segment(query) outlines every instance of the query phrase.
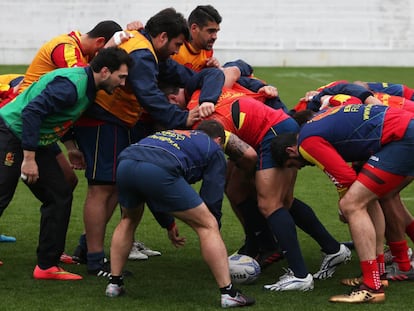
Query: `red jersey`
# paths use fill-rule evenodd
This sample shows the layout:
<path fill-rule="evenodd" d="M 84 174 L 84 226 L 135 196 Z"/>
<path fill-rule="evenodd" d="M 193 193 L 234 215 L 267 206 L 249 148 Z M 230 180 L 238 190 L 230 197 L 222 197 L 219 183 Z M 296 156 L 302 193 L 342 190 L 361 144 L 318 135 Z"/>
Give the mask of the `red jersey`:
<path fill-rule="evenodd" d="M 223 126 L 225 130 L 234 134 L 254 148 L 257 148 L 271 127 L 289 118 L 289 116 L 281 109 L 272 109 L 261 102 L 253 98 L 248 96 L 244 93 L 231 89 L 223 88 L 222 93 L 216 104 L 214 113 L 206 119 L 213 119 L 219 121 Z M 198 89 L 192 96 L 188 104 L 190 110 L 199 104 L 199 99 L 200 92 Z M 198 123 L 193 126 L 196 127 Z"/>
<path fill-rule="evenodd" d="M 414 113 L 414 101 L 408 99 L 400 96 L 391 95 L 383 93 L 374 93 L 374 96 L 380 100 L 385 105 L 402 109 Z"/>

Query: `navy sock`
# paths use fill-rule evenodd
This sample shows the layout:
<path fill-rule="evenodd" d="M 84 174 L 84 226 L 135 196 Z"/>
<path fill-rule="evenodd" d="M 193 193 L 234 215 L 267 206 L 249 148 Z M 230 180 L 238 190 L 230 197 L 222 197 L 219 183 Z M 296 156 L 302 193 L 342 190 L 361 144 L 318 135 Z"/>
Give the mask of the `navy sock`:
<path fill-rule="evenodd" d="M 237 209 L 241 214 L 244 220 L 244 229 L 246 237 L 244 247 L 239 252 L 240 254 L 244 254 L 254 258 L 261 252 L 270 251 L 277 251 L 279 248 L 271 230 L 269 228 L 265 218 L 258 207 L 256 198 L 249 198 L 237 205 Z"/>
<path fill-rule="evenodd" d="M 280 251 L 280 248 L 274 236 L 267 223 L 264 226 L 263 231 L 262 231 L 256 236 L 259 247 L 259 251 Z"/>
<path fill-rule="evenodd" d="M 234 288 L 232 283 L 228 284 L 230 285 L 220 288 L 220 293 L 223 294 L 228 294 L 232 297 L 235 297 L 237 293 L 237 290 Z"/>
<path fill-rule="evenodd" d="M 244 220 L 244 228 L 246 236 L 246 244 L 247 248 L 251 250 L 254 249 L 256 253 L 261 251 L 278 250 L 278 245 L 274 237 L 272 232 L 268 226 L 265 218 L 259 209 L 256 198 L 249 198 L 238 205 L 237 208 L 243 216 Z M 249 256 L 254 257 L 254 256 L 248 254 Z"/>
<path fill-rule="evenodd" d="M 101 269 L 104 263 L 105 254 L 103 250 L 102 252 L 91 253 L 87 253 L 87 269 L 90 270 L 96 270 Z"/>
<path fill-rule="evenodd" d="M 299 245 L 297 237 L 296 227 L 294 222 L 288 210 L 284 208 L 280 208 L 272 213 L 267 219 L 269 225 L 278 242 L 284 253 L 284 255 L 287 260 L 289 267 L 294 273 L 295 276 L 299 278 L 304 278 L 308 275 L 308 271 L 305 264 Z"/>
<path fill-rule="evenodd" d="M 123 286 L 124 284 L 123 280 L 123 276 L 115 276 L 111 275 L 109 279 L 109 283 L 116 284 L 119 286 Z"/>
<path fill-rule="evenodd" d="M 240 213 L 243 219 L 243 226 L 246 238 L 242 253 L 249 256 L 254 257 L 258 254 L 259 249 L 258 240 L 257 242 L 256 232 L 262 230 L 262 225 L 258 224 L 260 213 L 257 206 L 257 202 L 254 198 L 249 198 L 235 206 Z"/>
<path fill-rule="evenodd" d="M 332 254 L 338 252 L 340 248 L 340 244 L 327 230 L 319 220 L 312 209 L 305 203 L 295 198 L 289 211 L 297 226 L 312 237 L 320 246 L 323 252 L 327 254 Z"/>

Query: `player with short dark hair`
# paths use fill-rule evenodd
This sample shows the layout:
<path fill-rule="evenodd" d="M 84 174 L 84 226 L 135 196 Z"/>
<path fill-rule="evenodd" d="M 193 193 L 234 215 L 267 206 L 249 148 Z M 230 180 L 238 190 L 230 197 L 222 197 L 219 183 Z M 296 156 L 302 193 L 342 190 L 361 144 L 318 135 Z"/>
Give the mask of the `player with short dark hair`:
<path fill-rule="evenodd" d="M 404 97 L 382 93 L 371 93 L 363 82 L 357 82 L 353 83 L 344 83 L 331 87 L 325 88 L 322 92 L 324 95 L 318 97 L 317 103 L 321 103 L 321 110 L 327 109 L 333 107 L 364 103 L 364 98 L 373 96 L 382 102 L 382 104 L 388 106 L 405 110 L 405 111 L 414 112 L 414 102 Z M 411 268 L 410 261 L 410 256 L 408 253 L 408 245 L 406 240 L 398 240 L 400 236 L 395 237 L 394 232 L 387 227 L 385 234 L 392 258 L 392 265 L 387 268 L 387 273 L 386 278 L 390 280 L 403 280 L 410 279 L 414 277 L 410 272 Z M 399 219 L 405 219 L 405 231 L 414 242 L 414 218 L 406 207 L 405 208 L 393 210 L 400 213 Z M 344 279 L 342 283 L 353 285 L 360 279 L 356 278 L 355 280 L 351 279 Z M 298 121 L 298 115 L 302 115 L 309 110 L 305 110 L 294 114 L 294 118 Z M 362 165 L 353 163 L 353 168 L 360 169 Z M 277 153 L 286 155 L 282 149 Z M 308 115 L 308 120 L 311 119 L 312 115 Z M 381 256 L 377 261 L 384 259 Z M 384 213 L 389 210 L 384 208 Z M 384 262 L 379 262 L 379 264 L 384 264 Z M 285 145 L 281 142 L 281 146 Z M 383 260 L 387 263 L 387 260 Z M 400 204 L 403 205 L 402 201 Z"/>
<path fill-rule="evenodd" d="M 404 240 L 404 226 L 395 215 L 398 209 L 403 209 L 398 193 L 413 180 L 414 162 L 411 149 L 414 143 L 414 115 L 399 109 L 382 105 L 347 105 L 349 106 L 331 108 L 318 114 L 302 127 L 298 137 L 293 133 L 276 137 L 272 143 L 272 150 L 276 163 L 282 167 L 301 167 L 311 164 L 317 165 L 327 174 L 337 187 L 340 196 L 339 207 L 342 215 L 347 220 L 358 255 L 363 276 L 360 285 L 351 294 L 331 297 L 330 301 L 351 303 L 384 301 L 385 297 L 380 276 L 386 272 L 384 264 L 378 264 L 377 258 L 383 263 L 383 241 L 385 226 L 384 219 L 378 199 L 383 208 L 387 227 L 393 231 L 398 241 Z M 347 162 L 366 161 L 358 174 Z M 414 273 L 413 268 L 409 266 L 406 276 Z"/>
<path fill-rule="evenodd" d="M 125 31 L 130 35 L 130 39 L 118 45 L 130 54 L 135 63 L 129 73 L 126 87 L 118 88 L 112 96 L 101 92 L 97 95 L 96 102 L 85 114 L 85 118 L 75 125 L 74 131 L 77 144 L 85 157 L 86 165 L 85 176 L 88 182 L 88 191 L 84 206 L 85 235 L 81 236 L 76 252 L 87 258 L 87 269 L 89 274 L 107 277 L 110 273 L 109 262 L 105 260 L 104 241 L 106 226 L 112 215 L 117 205 L 116 174 L 116 159 L 120 152 L 126 147 L 153 132 L 153 120 L 160 122 L 167 128 L 184 128 L 193 123 L 193 118 L 199 116 L 180 109 L 169 104 L 157 84 L 162 77 L 177 79 L 184 84 L 195 73 L 185 67 L 173 62 L 169 59 L 172 54 L 176 53 L 183 42 L 189 35 L 186 21 L 182 14 L 170 7 L 159 12 L 150 18 L 143 29 Z"/>
<path fill-rule="evenodd" d="M 99 50 L 104 47 L 115 33 L 122 30 L 121 26 L 113 20 L 106 20 L 100 22 L 86 33 L 82 33 L 76 30 L 56 36 L 49 41 L 42 45 L 31 62 L 24 75 L 23 81 L 19 85 L 0 105 L 4 105 L 11 101 L 18 94 L 22 92 L 34 82 L 38 80 L 43 75 L 51 71 L 59 68 L 82 67 L 87 66 Z M 74 191 L 78 183 L 78 179 L 72 168 L 83 169 L 84 167 L 83 158 L 77 147 L 68 140 L 65 144 L 67 151 L 68 157 L 72 159 L 70 164 L 57 143 L 54 147 L 57 159 L 64 172 L 66 180 Z M 61 261 L 73 263 L 72 257 L 63 253 Z"/>
<path fill-rule="evenodd" d="M 221 210 L 225 180 L 226 162 L 223 151 L 224 128 L 215 121 L 201 126 L 209 135 L 199 130 L 170 130 L 155 133 L 128 147 L 120 153 L 117 174 L 117 183 L 119 191 L 119 198 L 122 208 L 122 218 L 114 232 L 111 245 L 111 275 L 109 283 L 106 289 L 106 296 L 115 297 L 124 293 L 122 270 L 132 244 L 133 236 L 145 202 L 153 213 L 168 213 L 180 219 L 193 228 L 199 237 L 201 253 L 216 280 L 221 292 L 221 306 L 225 308 L 230 307 L 241 307 L 254 304 L 254 299 L 249 298 L 233 287 L 230 279 L 227 252 L 219 230 L 218 222 L 209 210 Z M 176 248 L 185 244 L 185 238 L 179 236 L 176 226 L 172 223 L 166 226 L 170 240 Z M 201 180 L 200 195 L 190 185 Z"/>
<path fill-rule="evenodd" d="M 23 82 L 18 91 L 20 93 L 32 83 L 38 80 L 44 74 L 50 71 L 58 68 L 79 67 L 84 67 L 90 62 L 99 50 L 103 48 L 109 39 L 113 36 L 115 32 L 122 30 L 121 26 L 116 22 L 108 20 L 98 23 L 93 29 L 86 33 L 82 34 L 78 31 L 73 31 L 67 34 L 60 35 L 45 43 L 38 51 L 25 73 Z"/>
<path fill-rule="evenodd" d="M 191 36 L 180 48 L 177 54 L 172 56 L 172 58 L 179 63 L 184 65 L 193 70 L 198 71 L 207 67 L 219 67 L 220 65 L 217 59 L 213 55 L 213 46 L 217 38 L 217 34 L 220 29 L 221 17 L 217 10 L 212 5 L 199 5 L 191 12 L 188 18 L 188 25 Z"/>
<path fill-rule="evenodd" d="M 42 202 L 39 241 L 37 252 L 37 264 L 32 276 L 37 279 L 75 280 L 82 278 L 78 275 L 67 272 L 58 266 L 60 256 L 64 250 L 66 236 L 70 215 L 72 200 L 72 189 L 66 181 L 63 172 L 56 159 L 55 153 L 51 146 L 61 138 L 94 100 L 97 91 L 102 90 L 111 94 L 116 87 L 124 85 L 132 60 L 124 50 L 117 48 L 110 48 L 100 51 L 89 67 L 64 68 L 52 71 L 45 75 L 15 98 L 11 103 L 0 109 L 0 149 L 4 159 L 0 166 L 0 208 L 7 206 L 12 198 L 20 176 L 35 196 Z"/>

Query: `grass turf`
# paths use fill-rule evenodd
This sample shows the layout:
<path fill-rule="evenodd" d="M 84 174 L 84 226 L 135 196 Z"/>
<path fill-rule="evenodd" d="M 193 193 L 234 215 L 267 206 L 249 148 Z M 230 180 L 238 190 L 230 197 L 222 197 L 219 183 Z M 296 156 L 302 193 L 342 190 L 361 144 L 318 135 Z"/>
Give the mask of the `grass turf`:
<path fill-rule="evenodd" d="M 219 309 L 219 294 L 213 278 L 201 258 L 196 235 L 186 226 L 179 223 L 180 233 L 187 237 L 187 245 L 180 249 L 173 248 L 166 235 L 147 210 L 136 236 L 149 246 L 162 252 L 162 257 L 153 257 L 146 261 L 129 262 L 126 268 L 135 274 L 126 279 L 127 296 L 121 298 L 111 299 L 104 296 L 106 280 L 86 275 L 86 266 L 63 265 L 69 270 L 84 275 L 84 280 L 75 282 L 41 281 L 32 279 L 32 271 L 36 263 L 36 249 L 39 227 L 39 203 L 20 182 L 14 199 L 0 220 L 0 232 L 15 236 L 18 242 L 12 244 L 0 243 L 0 258 L 5 263 L 0 268 L 0 310 L 119 310 L 123 309 L 152 310 L 210 310 Z M 273 293 L 262 291 L 263 284 L 273 283 L 283 272 L 286 262 L 282 261 L 267 268 L 253 285 L 238 286 L 246 293 L 256 298 L 257 302 L 250 310 L 344 310 L 350 308 L 357 310 L 381 309 L 394 310 L 411 308 L 414 288 L 410 282 L 392 283 L 387 291 L 387 299 L 384 305 L 354 305 L 330 304 L 327 299 L 334 294 L 345 293 L 350 290 L 338 283 L 341 278 L 359 275 L 358 260 L 353 252 L 354 258 L 348 265 L 340 266 L 333 278 L 315 283 L 315 290 L 306 293 L 292 292 Z M 350 80 L 383 81 L 414 85 L 412 78 L 412 68 L 255 68 L 255 75 L 278 87 L 281 99 L 291 108 L 305 92 L 335 80 L 344 79 Z M 328 230 L 340 241 L 350 240 L 347 226 L 339 222 L 337 215 L 337 195 L 334 187 L 323 173 L 316 168 L 308 167 L 300 171 L 294 195 L 311 205 Z M 82 218 L 82 207 L 87 187 L 82 172 L 78 172 L 79 184 L 75 191 L 71 220 L 68 232 L 66 249 L 68 253 L 72 252 L 83 229 Z M 229 252 L 234 252 L 243 242 L 242 228 L 225 200 L 223 211 L 223 236 Z M 299 239 L 308 268 L 312 273 L 318 269 L 320 261 L 319 247 L 313 240 L 298 229 Z M 111 234 L 120 217 L 117 210 L 107 228 L 106 250 L 109 254 Z M 0 73 L 22 73 L 27 66 L 0 66 Z M 402 196 L 408 207 L 413 199 L 413 190 L 411 185 L 404 191 Z"/>

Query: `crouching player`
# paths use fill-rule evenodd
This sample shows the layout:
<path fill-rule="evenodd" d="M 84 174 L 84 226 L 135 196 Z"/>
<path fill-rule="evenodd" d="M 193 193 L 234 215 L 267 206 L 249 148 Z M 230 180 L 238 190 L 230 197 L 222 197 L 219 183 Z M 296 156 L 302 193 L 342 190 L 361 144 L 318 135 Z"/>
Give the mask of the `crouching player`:
<path fill-rule="evenodd" d="M 115 297 L 120 295 L 125 291 L 122 276 L 122 269 L 126 262 L 133 242 L 133 236 L 145 202 L 154 213 L 168 213 L 180 219 L 194 229 L 199 238 L 202 256 L 209 267 L 220 289 L 221 295 L 221 304 L 222 308 L 247 306 L 254 304 L 255 300 L 245 296 L 231 285 L 227 252 L 219 230 L 219 224 L 213 214 L 220 213 L 223 197 L 225 180 L 226 162 L 223 150 L 223 144 L 225 136 L 223 127 L 217 121 L 207 121 L 199 125 L 199 130 L 173 130 L 158 132 L 143 139 L 139 142 L 128 147 L 120 154 L 117 172 L 117 183 L 119 194 L 119 200 L 122 207 L 122 217 L 113 234 L 111 248 L 111 276 L 106 289 L 106 296 Z M 184 245 L 186 239 L 178 235 L 178 231 L 174 223 L 166 224 L 169 237 L 174 246 L 178 247 Z M 191 184 L 202 180 L 199 196 L 193 188 Z"/>

